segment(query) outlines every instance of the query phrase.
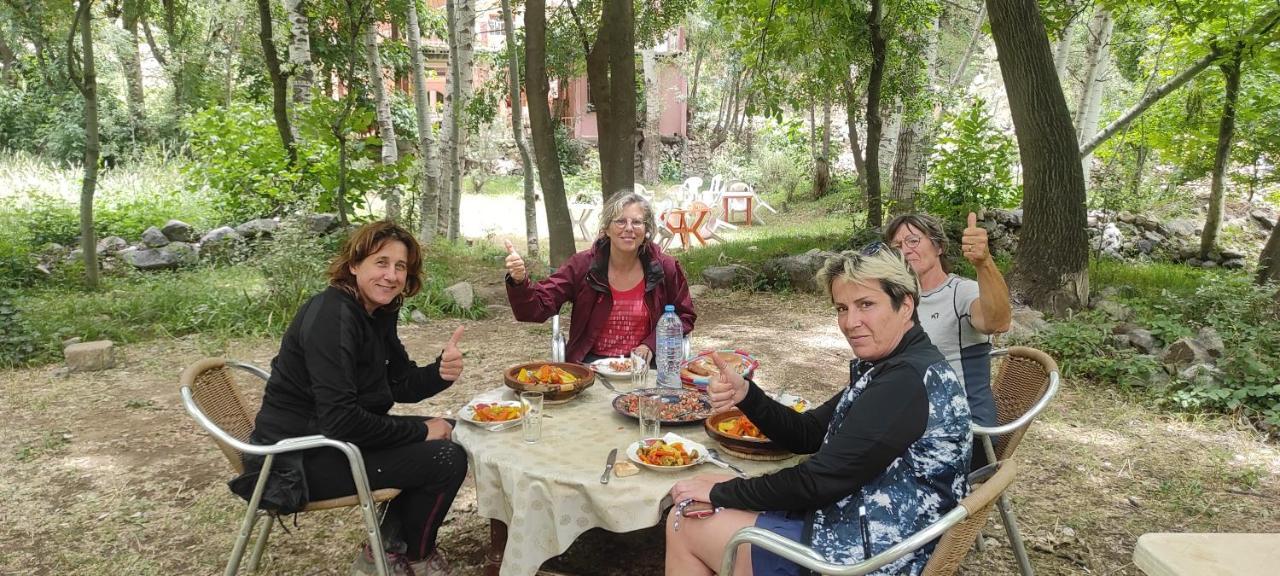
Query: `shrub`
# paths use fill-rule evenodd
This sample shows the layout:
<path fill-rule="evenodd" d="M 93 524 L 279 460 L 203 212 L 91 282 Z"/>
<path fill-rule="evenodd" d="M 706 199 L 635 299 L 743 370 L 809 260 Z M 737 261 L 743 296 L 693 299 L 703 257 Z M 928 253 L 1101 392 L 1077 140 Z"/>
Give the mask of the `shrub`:
<path fill-rule="evenodd" d="M 566 127 L 561 123 L 555 123 L 556 154 L 563 173 L 567 176 L 577 175 L 583 169 L 587 159 L 587 145 L 569 136 Z"/>
<path fill-rule="evenodd" d="M 17 292 L 0 284 L 0 367 L 5 368 L 25 364 L 37 355 L 38 345 L 38 337 L 18 309 L 15 301 Z M 0 260 L 2 266 L 4 260 Z"/>
<path fill-rule="evenodd" d="M 212 200 L 218 213 L 227 221 L 238 222 L 275 214 L 284 207 L 294 203 L 300 199 L 301 174 L 292 171 L 269 110 L 265 106 L 236 102 L 229 109 L 211 108 L 195 114 L 186 121 L 193 161 L 184 172 L 193 188 L 207 186 L 214 191 Z"/>
<path fill-rule="evenodd" d="M 930 178 L 919 199 L 920 208 L 948 220 L 962 221 L 967 213 L 983 208 L 1013 207 L 1020 202 L 1020 190 L 1015 184 L 1012 173 L 1016 149 L 1012 139 L 996 130 L 983 100 L 976 97 L 970 105 L 944 122 L 930 165 Z"/>

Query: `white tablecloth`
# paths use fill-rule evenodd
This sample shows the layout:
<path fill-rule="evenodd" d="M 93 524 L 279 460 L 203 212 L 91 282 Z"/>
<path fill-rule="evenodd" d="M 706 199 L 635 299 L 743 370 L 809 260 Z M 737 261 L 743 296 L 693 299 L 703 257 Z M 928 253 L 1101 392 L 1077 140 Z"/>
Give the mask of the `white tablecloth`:
<path fill-rule="evenodd" d="M 709 463 L 681 472 L 667 473 L 641 469 L 639 474 L 625 478 L 612 477 L 606 486 L 599 482 L 609 450 L 618 448 L 618 461 L 626 460 L 626 446 L 640 438 L 636 420 L 617 414 L 610 405 L 615 395 L 598 382 L 567 404 L 545 406 L 541 440 L 534 444 L 524 443 L 520 426 L 502 432 L 490 432 L 461 421 L 452 438 L 467 450 L 477 483 L 477 505 L 480 516 L 501 521 L 509 527 L 501 576 L 533 576 L 543 562 L 564 552 L 577 537 L 590 528 L 601 527 L 614 532 L 628 532 L 659 524 L 662 509 L 671 504 L 667 492 L 676 480 L 698 474 L 729 472 Z M 748 461 L 725 455 L 725 459 L 755 475 L 794 464 L 795 458 L 780 462 Z M 700 425 L 664 426 L 663 432 L 674 432 L 710 446 L 716 446 Z M 514 398 L 508 389 L 494 389 L 482 395 L 485 399 Z"/>

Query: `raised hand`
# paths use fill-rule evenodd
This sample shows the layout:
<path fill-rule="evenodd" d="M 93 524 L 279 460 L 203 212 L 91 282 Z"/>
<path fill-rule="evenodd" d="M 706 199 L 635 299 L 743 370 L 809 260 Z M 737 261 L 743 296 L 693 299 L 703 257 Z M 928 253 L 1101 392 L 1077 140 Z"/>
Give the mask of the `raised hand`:
<path fill-rule="evenodd" d="M 961 243 L 963 256 L 970 262 L 976 266 L 982 264 L 991 258 L 988 241 L 988 234 L 985 228 L 977 226 L 977 215 L 971 211 L 968 215 L 967 226 L 963 232 Z"/>
<path fill-rule="evenodd" d="M 723 412 L 736 405 L 744 399 L 748 391 L 748 386 L 746 382 L 738 372 L 730 368 L 718 354 L 713 352 L 711 357 L 718 370 L 718 374 L 711 379 L 708 385 L 707 390 L 714 414 Z"/>
<path fill-rule="evenodd" d="M 460 325 L 455 331 L 441 353 L 439 372 L 443 380 L 450 382 L 456 381 L 460 376 L 463 370 L 463 364 L 462 353 L 458 346 L 458 344 L 466 328 Z"/>
<path fill-rule="evenodd" d="M 527 271 L 523 260 L 509 240 L 504 240 L 505 246 L 508 252 L 505 262 L 505 266 L 513 281 L 519 283 L 524 281 L 527 277 Z"/>

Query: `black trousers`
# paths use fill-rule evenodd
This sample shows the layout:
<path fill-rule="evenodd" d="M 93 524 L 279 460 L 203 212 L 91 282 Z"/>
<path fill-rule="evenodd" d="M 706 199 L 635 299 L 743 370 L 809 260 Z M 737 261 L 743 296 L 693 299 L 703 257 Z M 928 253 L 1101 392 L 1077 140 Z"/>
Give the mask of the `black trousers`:
<path fill-rule="evenodd" d="M 449 440 L 432 440 L 393 448 L 362 453 L 371 489 L 397 488 L 403 491 L 390 502 L 381 527 L 385 545 L 389 551 L 404 545 L 407 556 L 414 561 L 427 557 L 435 550 L 438 531 L 466 475 L 468 458 L 462 447 Z M 348 459 L 339 451 L 331 447 L 306 452 L 304 463 L 310 499 L 314 501 L 351 495 L 356 493 Z"/>

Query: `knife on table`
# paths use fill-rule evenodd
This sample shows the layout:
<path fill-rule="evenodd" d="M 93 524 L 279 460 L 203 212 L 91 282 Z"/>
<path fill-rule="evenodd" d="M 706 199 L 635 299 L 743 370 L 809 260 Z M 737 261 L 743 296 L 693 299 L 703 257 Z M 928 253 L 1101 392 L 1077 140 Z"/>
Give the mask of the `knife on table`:
<path fill-rule="evenodd" d="M 599 481 L 603 484 L 607 484 L 610 478 L 610 474 L 614 466 L 617 456 L 618 449 L 614 448 L 608 454 L 604 471 Z"/>
<path fill-rule="evenodd" d="M 743 470 L 737 466 L 722 459 L 718 451 L 714 449 L 707 449 L 709 461 L 716 465 L 734 472 L 740 477 L 746 478 L 749 475 Z"/>

